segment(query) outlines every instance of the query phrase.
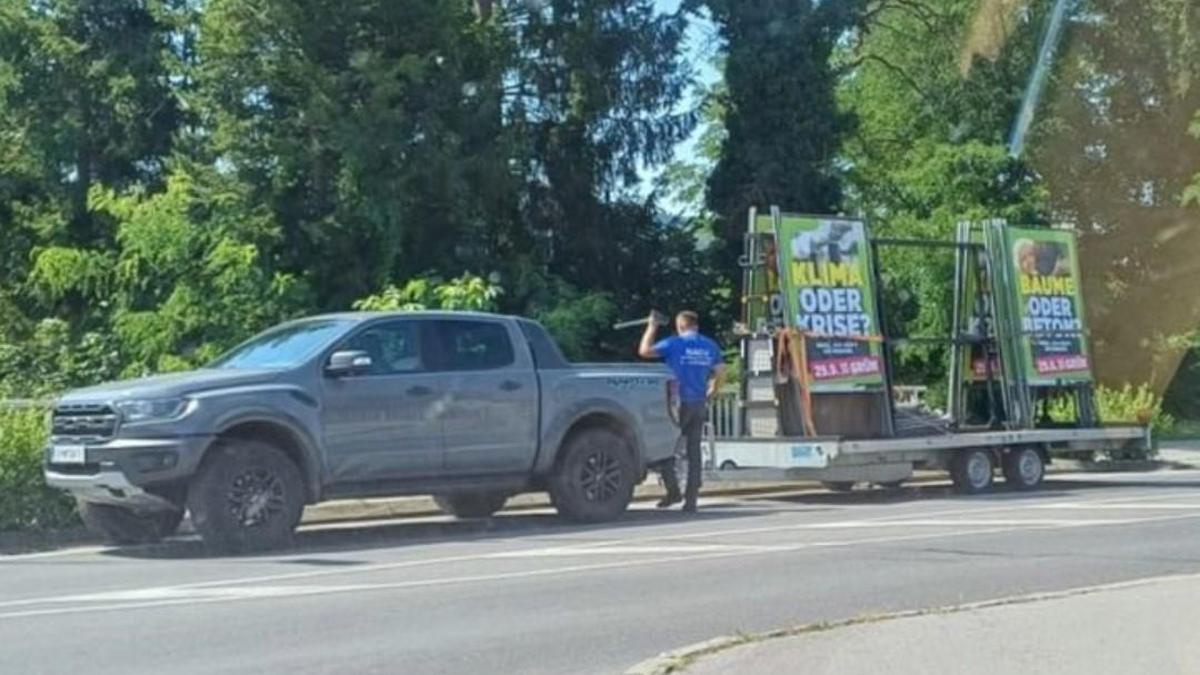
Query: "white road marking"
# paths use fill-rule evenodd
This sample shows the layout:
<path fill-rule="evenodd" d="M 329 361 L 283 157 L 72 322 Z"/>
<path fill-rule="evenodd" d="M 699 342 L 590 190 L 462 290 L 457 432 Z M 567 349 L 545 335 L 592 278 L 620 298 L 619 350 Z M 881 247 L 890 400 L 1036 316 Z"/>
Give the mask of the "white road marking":
<path fill-rule="evenodd" d="M 283 592 L 257 594 L 219 591 L 202 598 L 184 592 L 187 597 L 170 596 L 180 590 L 203 588 L 216 589 L 223 588 L 219 583 L 197 584 L 141 589 L 155 599 L 107 604 L 88 604 L 72 607 L 37 608 L 0 613 L 0 620 L 69 614 L 74 614 L 249 600 L 267 598 L 312 596 L 365 591 L 390 591 L 559 575 L 711 559 L 753 556 L 807 550 L 966 537 L 1015 532 L 1062 530 L 1062 526 L 1042 525 L 1031 527 L 1002 527 L 955 532 L 945 532 L 877 537 L 861 539 L 806 542 L 778 546 L 770 549 L 726 550 L 688 555 L 678 555 L 487 574 L 456 576 L 432 579 L 336 586 L 309 586 L 285 587 Z M 84 598 L 101 596 L 123 597 L 112 593 L 24 600 L 4 605 L 28 605 L 70 602 L 88 602 Z M 1131 523 L 1156 522 L 1198 518 L 1200 514 L 1186 514 L 1125 521 Z M 238 585 L 245 583 L 244 579 L 233 582 Z M 156 595 L 152 590 L 165 589 Z"/>
<path fill-rule="evenodd" d="M 494 559 L 579 556 L 608 555 L 681 554 L 689 554 L 728 551 L 768 552 L 772 551 L 791 550 L 789 545 L 737 545 L 733 544 L 642 546 L 611 546 L 599 543 L 593 546 L 562 546 L 493 553 L 486 557 Z"/>
<path fill-rule="evenodd" d="M 867 520 L 861 521 L 844 521 L 809 525 L 809 529 L 868 528 L 872 529 L 902 527 L 953 527 L 970 526 L 979 527 L 1002 526 L 1043 526 L 1066 527 L 1102 525 L 1113 525 L 1138 522 L 1136 519 L 969 519 L 919 519 L 891 520 L 880 522 Z"/>
<path fill-rule="evenodd" d="M 319 578 L 347 574 L 365 574 L 431 565 L 439 565 L 478 561 L 494 556 L 494 551 L 468 554 L 360 565 L 197 582 L 177 585 L 172 588 L 205 588 L 260 583 L 269 583 Z M 597 541 L 593 539 L 575 544 L 564 544 L 558 548 L 618 547 L 646 543 L 785 532 L 810 529 L 819 523 L 797 524 L 711 530 L 699 532 L 663 533 Z M 918 514 L 924 519 L 949 516 L 1024 510 L 1034 506 L 1027 501 L 990 506 L 949 509 Z M 1200 496 L 1200 492 L 1190 491 L 1165 495 L 1159 494 L 1136 498 L 1128 495 L 1083 502 L 1087 504 L 1126 503 L 1180 499 L 1194 499 Z M 75 597 L 71 596 L 53 596 L 44 598 L 29 598 L 18 600 L 0 601 L 0 608 L 22 607 L 57 601 L 55 597 Z M 912 513 L 881 516 L 858 521 L 882 523 L 914 518 Z M 274 558 L 281 561 L 311 557 L 311 552 Z M 1185 516 L 1143 519 L 1133 522 L 1196 517 L 1196 513 Z M 905 504 L 889 504 L 888 508 L 907 505 L 924 506 L 929 503 L 918 501 Z M 695 521 L 678 521 L 679 525 L 691 524 Z M 963 533 L 968 535 L 988 533 L 981 531 Z M 1049 507 L 1054 504 L 1040 503 L 1035 506 Z M 1000 531 L 1011 531 L 1022 528 L 1012 527 Z M 123 589 L 113 589 L 105 592 L 118 592 Z M 1074 500 L 1061 504 L 1081 503 Z M 43 554 L 28 554 L 26 558 Z M 1031 530 L 1040 526 L 1026 527 Z"/>
<path fill-rule="evenodd" d="M 41 552 L 16 554 L 6 555 L 0 554 L 0 565 L 8 562 L 12 562 L 78 555 L 102 553 L 116 549 L 114 547 L 102 546 L 81 546 L 57 550 Z"/>
<path fill-rule="evenodd" d="M 74 602 L 141 602 L 171 600 L 232 600 L 300 596 L 304 595 L 365 590 L 365 585 L 340 585 L 338 586 L 262 586 L 246 587 L 242 586 L 205 588 L 158 587 L 72 596 L 57 598 L 55 603 Z"/>
<path fill-rule="evenodd" d="M 1200 510 L 1200 503 L 1173 503 L 1169 502 L 1157 503 L 1110 503 L 1094 504 L 1086 502 L 1071 502 L 1067 503 L 1031 505 L 1031 509 L 1094 510 Z"/>

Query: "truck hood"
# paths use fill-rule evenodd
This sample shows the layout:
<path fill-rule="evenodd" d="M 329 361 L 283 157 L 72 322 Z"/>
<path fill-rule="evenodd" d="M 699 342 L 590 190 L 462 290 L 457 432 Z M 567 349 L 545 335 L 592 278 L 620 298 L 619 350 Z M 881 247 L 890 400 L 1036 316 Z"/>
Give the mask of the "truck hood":
<path fill-rule="evenodd" d="M 265 383 L 275 380 L 281 372 L 276 370 L 242 370 L 203 369 L 113 382 L 70 391 L 61 397 L 60 402 L 69 403 L 86 403 L 136 399 L 174 398 L 208 390 Z"/>

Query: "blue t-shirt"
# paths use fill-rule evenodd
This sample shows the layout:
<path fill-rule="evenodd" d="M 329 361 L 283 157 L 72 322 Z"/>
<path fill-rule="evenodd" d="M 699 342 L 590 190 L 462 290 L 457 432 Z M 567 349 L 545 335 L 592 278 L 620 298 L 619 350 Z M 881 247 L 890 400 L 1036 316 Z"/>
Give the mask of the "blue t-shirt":
<path fill-rule="evenodd" d="M 680 400 L 684 403 L 704 402 L 707 397 L 707 386 L 711 371 L 722 362 L 721 352 L 715 341 L 696 332 L 688 332 L 662 340 L 654 345 L 654 351 L 662 358 L 672 371 L 679 383 Z"/>

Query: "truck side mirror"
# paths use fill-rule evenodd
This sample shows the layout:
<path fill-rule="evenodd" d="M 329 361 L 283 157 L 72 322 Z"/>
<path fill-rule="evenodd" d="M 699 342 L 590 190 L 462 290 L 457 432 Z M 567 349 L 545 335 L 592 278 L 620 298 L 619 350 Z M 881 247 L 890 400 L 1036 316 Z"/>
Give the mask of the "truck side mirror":
<path fill-rule="evenodd" d="M 325 369 L 327 375 L 336 377 L 361 373 L 371 368 L 372 360 L 367 352 L 355 350 L 336 351 L 330 356 L 329 361 Z"/>

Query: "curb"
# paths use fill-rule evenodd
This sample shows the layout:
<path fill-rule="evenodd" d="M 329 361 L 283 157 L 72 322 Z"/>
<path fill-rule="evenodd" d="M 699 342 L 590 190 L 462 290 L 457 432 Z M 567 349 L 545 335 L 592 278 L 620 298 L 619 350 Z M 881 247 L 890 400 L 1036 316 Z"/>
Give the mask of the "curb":
<path fill-rule="evenodd" d="M 348 522 L 366 522 L 404 518 L 415 518 L 445 515 L 439 508 L 423 505 L 411 509 L 388 513 L 364 515 L 363 511 L 367 509 L 347 504 L 339 508 L 335 506 L 326 507 L 332 512 L 327 516 L 318 512 L 312 520 L 307 518 L 302 521 L 301 525 L 312 525 Z M 716 489 L 701 492 L 701 497 L 720 497 L 749 496 L 782 493 L 792 493 L 820 489 L 815 482 L 801 481 L 794 481 L 785 483 L 765 483 L 760 486 L 740 487 L 724 489 Z M 504 507 L 503 512 L 518 512 L 552 508 L 548 499 L 542 499 L 535 502 L 510 504 Z M 662 496 L 662 490 L 653 489 L 634 495 L 631 503 L 644 503 L 659 500 Z M 931 479 L 914 479 L 911 484 L 927 482 Z M 418 497 L 421 501 L 426 498 Z"/>
<path fill-rule="evenodd" d="M 371 509 L 352 504 L 352 501 L 339 507 L 336 501 L 325 507 L 329 515 L 317 511 L 312 519 L 305 518 L 301 525 L 313 525 L 352 522 L 367 522 L 405 518 L 417 518 L 444 515 L 442 511 L 434 506 L 421 505 L 412 509 L 393 512 L 370 513 Z M 798 479 L 784 482 L 763 482 L 759 485 L 747 485 L 726 488 L 716 487 L 710 490 L 702 490 L 701 497 L 721 497 L 754 496 L 773 494 L 791 494 L 808 491 L 823 492 L 819 481 L 812 479 Z M 1068 465 L 1063 459 L 1061 465 L 1047 467 L 1046 477 L 1059 473 L 1074 473 L 1149 472 L 1163 470 L 1197 468 L 1159 460 L 1135 462 L 1111 462 Z M 904 487 L 948 483 L 950 478 L 943 472 L 933 471 L 922 475 L 915 475 L 904 483 Z M 508 504 L 502 510 L 509 513 L 551 508 L 548 500 L 540 499 L 536 502 Z M 644 503 L 661 499 L 662 491 L 656 485 L 634 496 L 632 503 Z M 387 506 L 381 506 L 379 511 L 387 511 Z"/>
<path fill-rule="evenodd" d="M 625 671 L 625 675 L 666 675 L 680 673 L 700 658 L 747 644 L 861 625 L 925 616 L 954 614 L 1005 606 L 1021 605 L 1155 585 L 1163 583 L 1200 579 L 1200 573 L 1181 573 L 1044 592 L 998 598 L 968 603 L 877 614 L 866 614 L 842 620 L 813 622 L 763 632 L 721 636 L 663 653 L 639 663 Z"/>

